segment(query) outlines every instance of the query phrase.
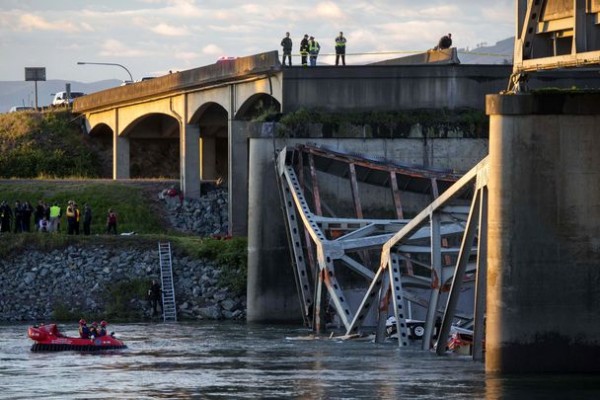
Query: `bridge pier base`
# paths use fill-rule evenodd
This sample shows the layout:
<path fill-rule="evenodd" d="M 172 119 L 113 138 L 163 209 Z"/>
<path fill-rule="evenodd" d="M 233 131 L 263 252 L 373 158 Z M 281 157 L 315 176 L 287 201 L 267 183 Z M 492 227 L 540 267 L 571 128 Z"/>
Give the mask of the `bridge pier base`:
<path fill-rule="evenodd" d="M 181 160 L 180 171 L 181 189 L 187 198 L 199 198 L 201 193 L 200 188 L 200 129 L 198 125 L 185 124 L 180 139 L 180 154 Z"/>
<path fill-rule="evenodd" d="M 563 93 L 487 96 L 487 112 L 490 116 L 490 170 L 489 193 L 487 313 L 486 338 L 486 371 L 503 373 L 576 372 L 600 372 L 600 180 L 600 94 Z"/>

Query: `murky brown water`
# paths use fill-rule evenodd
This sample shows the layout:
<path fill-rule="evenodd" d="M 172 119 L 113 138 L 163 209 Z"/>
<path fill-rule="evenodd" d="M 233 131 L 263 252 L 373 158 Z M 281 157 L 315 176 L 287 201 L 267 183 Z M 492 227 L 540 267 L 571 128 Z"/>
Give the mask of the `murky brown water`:
<path fill-rule="evenodd" d="M 191 324 L 114 324 L 109 327 L 130 347 L 126 350 L 97 354 L 70 352 L 30 353 L 31 342 L 26 335 L 27 325 L 0 325 L 0 399 L 7 399 L 231 399 L 589 399 L 600 399 L 600 376 L 554 377 L 545 376 L 500 378 L 485 375 L 483 365 L 462 357 L 441 357 L 419 351 L 418 346 L 402 352 L 392 343 L 380 345 L 362 341 L 304 340 L 311 332 L 296 327 L 253 325 L 218 322 Z M 75 324 L 61 326 L 67 333 L 75 334 Z"/>

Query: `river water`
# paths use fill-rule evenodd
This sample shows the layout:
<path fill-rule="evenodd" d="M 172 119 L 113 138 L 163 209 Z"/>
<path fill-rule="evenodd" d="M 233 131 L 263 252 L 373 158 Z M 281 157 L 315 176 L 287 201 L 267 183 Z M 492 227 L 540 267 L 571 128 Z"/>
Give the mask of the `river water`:
<path fill-rule="evenodd" d="M 482 364 L 461 356 L 439 357 L 419 350 L 418 344 L 402 352 L 392 343 L 377 345 L 369 341 L 353 340 L 344 341 L 327 338 L 311 339 L 310 331 L 298 327 L 254 325 L 228 322 L 203 322 L 170 324 L 111 324 L 108 329 L 129 345 L 127 349 L 103 353 L 56 352 L 52 353 L 34 353 L 30 351 L 32 341 L 26 337 L 27 325 L 2 325 L 0 339 L 0 399 L 7 399 L 240 399 L 600 399 L 600 376 L 547 376 L 501 377 L 486 375 Z M 76 324 L 59 326 L 66 334 L 75 335 Z"/>

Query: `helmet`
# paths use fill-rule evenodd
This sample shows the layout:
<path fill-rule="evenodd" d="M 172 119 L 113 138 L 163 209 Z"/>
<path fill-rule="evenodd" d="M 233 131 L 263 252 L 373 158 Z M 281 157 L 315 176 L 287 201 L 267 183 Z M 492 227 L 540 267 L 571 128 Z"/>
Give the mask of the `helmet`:
<path fill-rule="evenodd" d="M 82 325 L 86 325 L 86 321 L 84 319 L 80 319 L 79 324 Z"/>
<path fill-rule="evenodd" d="M 103 320 L 104 321 L 101 321 L 100 325 L 103 326 L 103 327 L 107 325 L 107 322 Z"/>
<path fill-rule="evenodd" d="M 95 320 L 93 323 L 92 321 L 92 326 L 96 327 L 98 324 Z"/>

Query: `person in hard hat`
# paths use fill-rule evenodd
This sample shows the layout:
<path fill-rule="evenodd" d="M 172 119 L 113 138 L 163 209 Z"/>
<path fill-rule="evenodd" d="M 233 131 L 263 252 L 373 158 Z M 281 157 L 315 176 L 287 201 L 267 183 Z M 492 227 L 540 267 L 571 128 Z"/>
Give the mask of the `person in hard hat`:
<path fill-rule="evenodd" d="M 84 319 L 80 319 L 79 324 L 79 332 L 80 338 L 87 339 L 91 338 L 90 337 L 90 331 L 85 320 Z"/>
<path fill-rule="evenodd" d="M 99 337 L 106 336 L 107 332 L 106 330 L 107 322 L 103 320 L 100 322 L 100 326 L 97 330 L 97 337 Z"/>

